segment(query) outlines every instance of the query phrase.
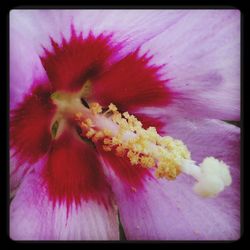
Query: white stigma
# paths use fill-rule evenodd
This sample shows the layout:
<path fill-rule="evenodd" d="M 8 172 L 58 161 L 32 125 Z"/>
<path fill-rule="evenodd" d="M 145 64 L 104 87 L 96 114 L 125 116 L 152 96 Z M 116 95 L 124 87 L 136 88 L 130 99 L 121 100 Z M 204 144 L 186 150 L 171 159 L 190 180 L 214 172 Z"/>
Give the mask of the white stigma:
<path fill-rule="evenodd" d="M 206 157 L 200 165 L 200 167 L 196 165 L 194 161 L 185 160 L 181 167 L 182 172 L 183 172 L 194 177 L 197 181 L 193 188 L 194 192 L 203 197 L 213 197 L 217 196 L 220 192 L 224 190 L 225 187 L 231 185 L 232 179 L 229 171 L 229 167 L 222 161 L 220 161 L 212 157 Z"/>

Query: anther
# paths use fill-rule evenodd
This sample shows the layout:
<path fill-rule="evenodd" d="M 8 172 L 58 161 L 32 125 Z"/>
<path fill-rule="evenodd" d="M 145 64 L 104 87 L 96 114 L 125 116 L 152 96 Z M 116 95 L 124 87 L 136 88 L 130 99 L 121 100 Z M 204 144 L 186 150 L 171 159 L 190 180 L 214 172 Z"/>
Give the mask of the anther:
<path fill-rule="evenodd" d="M 130 115 L 128 112 L 120 113 L 115 105 L 111 103 L 108 107 L 109 108 L 104 114 L 100 114 L 103 108 L 97 103 L 91 103 L 90 108 L 93 115 L 91 119 L 84 120 L 80 114 L 76 113 L 76 118 L 80 122 L 84 122 L 85 127 L 81 126 L 84 131 L 85 128 L 86 137 L 91 139 L 94 143 L 101 143 L 103 151 L 111 152 L 113 148 L 116 155 L 120 157 L 127 157 L 132 165 L 136 165 L 147 168 L 155 168 L 155 176 L 158 178 L 165 178 L 169 180 L 174 180 L 182 172 L 195 178 L 197 181 L 193 189 L 198 194 L 205 197 L 213 197 L 223 190 L 225 186 L 231 185 L 231 178 L 228 166 L 224 162 L 219 161 L 212 157 L 205 158 L 199 167 L 191 159 L 191 155 L 187 147 L 181 140 L 177 140 L 169 136 L 161 137 L 153 126 L 146 129 L 142 128 L 142 124 L 134 115 Z M 112 113 L 112 117 L 106 117 L 106 113 Z"/>
<path fill-rule="evenodd" d="M 92 113 L 96 115 L 97 114 L 98 114 L 102 112 L 102 108 L 100 104 L 99 106 L 99 103 L 94 102 L 90 104 L 90 109 L 92 112 Z"/>

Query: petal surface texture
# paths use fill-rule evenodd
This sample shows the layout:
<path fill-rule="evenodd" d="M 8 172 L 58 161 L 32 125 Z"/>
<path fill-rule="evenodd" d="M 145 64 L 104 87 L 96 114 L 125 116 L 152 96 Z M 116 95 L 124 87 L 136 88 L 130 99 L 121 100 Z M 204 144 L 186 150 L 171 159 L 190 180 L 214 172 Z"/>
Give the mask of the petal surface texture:
<path fill-rule="evenodd" d="M 76 204 L 80 203 L 82 199 L 87 200 L 95 200 L 106 205 L 110 202 L 112 194 L 108 184 L 105 180 L 105 177 L 99 162 L 98 157 L 93 147 L 85 142 L 83 142 L 72 133 L 65 131 L 59 138 L 52 143 L 46 164 L 43 169 L 43 177 L 48 187 L 49 195 L 52 201 L 57 202 L 65 202 L 70 209 L 71 204 L 75 202 Z"/>
<path fill-rule="evenodd" d="M 102 34 L 113 34 L 115 43 L 114 45 L 123 45 L 118 57 L 121 58 L 134 51 L 146 41 L 148 41 L 163 31 L 168 27 L 172 26 L 178 18 L 182 17 L 185 13 L 172 11 L 166 12 L 167 11 L 133 10 L 129 12 L 121 10 L 102 10 L 66 11 L 68 10 L 56 11 L 51 10 L 43 11 L 31 10 L 27 11 L 19 10 L 12 10 L 10 16 L 10 28 L 11 37 L 13 37 L 10 51 L 12 68 L 11 75 L 13 79 L 11 85 L 13 97 L 11 103 L 15 102 L 22 99 L 20 84 L 27 86 L 22 89 L 24 91 L 31 85 L 31 81 L 34 77 L 33 71 L 36 71 L 36 77 L 41 78 L 49 77 L 43 68 L 39 56 L 44 54 L 44 48 L 48 51 L 52 51 L 59 44 L 61 44 L 62 38 L 65 38 L 64 42 L 68 42 L 72 35 L 72 30 L 70 24 L 74 24 L 77 37 L 81 34 L 86 38 L 90 32 L 95 36 Z M 25 59 L 28 63 L 20 63 L 20 57 Z M 154 26 L 154 29 L 146 29 L 150 25 Z M 82 65 L 78 65 L 74 71 L 80 69 Z M 66 78 L 71 78 L 68 73 Z M 108 55 L 103 53 L 104 58 Z M 96 54 L 98 51 L 92 50 Z M 71 69 L 73 65 L 68 65 Z M 53 37 L 53 43 L 50 42 Z M 20 71 L 15 70 L 20 68 Z M 59 72 L 56 72 L 57 77 Z M 20 56 L 21 51 L 23 54 Z M 56 79 L 59 80 L 58 76 Z"/>
<path fill-rule="evenodd" d="M 107 208 L 102 204 L 100 204 L 95 201 L 83 201 L 77 207 L 73 205 L 69 212 L 65 204 L 58 205 L 58 203 L 54 204 L 48 199 L 46 187 L 43 184 L 41 177 L 36 173 L 32 173 L 27 175 L 17 192 L 15 197 L 11 204 L 10 211 L 10 237 L 15 240 L 119 240 L 119 230 L 118 225 L 117 212 L 115 208 L 111 206 Z"/>
<path fill-rule="evenodd" d="M 109 170 L 109 176 L 112 189 L 116 195 L 121 219 L 127 238 L 131 240 L 144 240 L 148 239 L 155 240 L 237 240 L 240 236 L 240 187 L 239 164 L 239 130 L 233 126 L 216 121 L 208 120 L 196 123 L 188 121 L 172 124 L 171 133 L 186 143 L 194 153 L 193 158 L 198 161 L 208 155 L 213 155 L 224 161 L 231 166 L 230 170 L 233 177 L 233 184 L 217 197 L 212 199 L 205 199 L 198 196 L 193 192 L 192 187 L 195 181 L 188 176 L 182 175 L 177 177 L 176 181 L 157 180 L 150 174 L 144 176 L 140 186 L 132 186 L 131 183 L 125 183 L 119 180 L 122 178 L 113 170 Z M 111 162 L 104 155 L 104 161 L 111 169 L 115 169 Z M 128 166 L 128 168 L 132 168 L 136 166 Z"/>
<path fill-rule="evenodd" d="M 51 89 L 49 84 L 42 82 L 34 81 L 30 90 L 32 94 L 27 93 L 23 97 L 22 102 L 18 102 L 11 111 L 10 116 L 10 144 L 11 148 L 10 153 L 11 156 L 10 161 L 10 188 L 12 193 L 16 189 L 25 175 L 33 169 L 33 164 L 36 162 L 48 152 L 51 141 L 51 134 L 50 127 L 52 118 L 55 113 L 55 107 L 50 100 Z"/>
<path fill-rule="evenodd" d="M 55 114 L 55 107 L 52 103 L 50 99 L 50 95 L 51 93 L 49 85 L 43 83 L 33 87 L 30 93 L 26 94 L 23 102 L 19 103 L 17 107 L 11 111 L 10 124 L 10 138 L 11 146 L 15 151 L 20 162 L 21 163 L 27 162 L 31 163 L 35 162 L 48 151 L 50 143 L 52 138 L 51 137 L 50 124 L 54 114 Z"/>
<path fill-rule="evenodd" d="M 168 63 L 164 69 L 164 73 L 169 80 L 169 86 L 172 90 L 179 93 L 173 102 L 174 104 L 165 108 L 166 114 L 171 113 L 171 115 L 180 115 L 183 117 L 203 117 L 220 119 L 225 120 L 239 120 L 240 116 L 240 17 L 240 12 L 237 10 L 184 10 L 185 15 L 177 20 L 174 25 L 167 28 L 160 34 L 144 44 L 142 48 L 146 51 L 150 49 L 154 56 L 153 60 L 159 64 Z"/>
<path fill-rule="evenodd" d="M 53 47 L 53 51 L 45 50 L 45 55 L 41 59 L 41 60 L 54 89 L 57 90 L 72 91 L 81 89 L 84 82 L 100 75 L 104 69 L 115 49 L 109 45 L 109 36 L 98 35 L 96 38 L 92 33 L 83 39 L 81 34 L 77 37 L 73 25 L 72 27 L 70 41 L 67 43 L 63 37 L 61 44 L 57 43 L 51 38 L 51 43 Z"/>

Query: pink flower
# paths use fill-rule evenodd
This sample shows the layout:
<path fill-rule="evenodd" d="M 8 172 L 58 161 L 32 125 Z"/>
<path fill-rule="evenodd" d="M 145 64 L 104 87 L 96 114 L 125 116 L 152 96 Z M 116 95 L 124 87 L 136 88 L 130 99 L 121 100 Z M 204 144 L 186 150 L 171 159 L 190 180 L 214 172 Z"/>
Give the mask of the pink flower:
<path fill-rule="evenodd" d="M 240 129 L 223 121 L 240 121 L 240 13 L 236 10 L 55 10 L 13 10 L 10 15 L 10 100 L 11 112 L 10 133 L 11 153 L 10 180 L 11 184 L 10 237 L 15 240 L 119 240 L 118 212 L 127 240 L 237 240 L 240 236 L 239 145 Z M 132 144 L 132 138 L 140 134 Z M 160 150 L 165 149 L 163 159 Z M 194 161 L 201 163 L 199 168 Z M 164 144 L 166 139 L 170 148 Z M 124 134 L 118 136 L 121 130 Z M 206 198 L 200 196 L 214 196 Z"/>

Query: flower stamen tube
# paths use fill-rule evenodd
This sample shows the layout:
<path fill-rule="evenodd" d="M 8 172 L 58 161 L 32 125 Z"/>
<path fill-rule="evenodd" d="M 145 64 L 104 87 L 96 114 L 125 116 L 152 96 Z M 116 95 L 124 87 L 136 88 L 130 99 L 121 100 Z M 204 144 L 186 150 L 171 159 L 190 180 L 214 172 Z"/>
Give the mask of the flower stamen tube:
<path fill-rule="evenodd" d="M 79 95 L 75 94 L 66 94 L 58 93 L 52 95 L 52 99 L 57 106 L 59 111 L 73 115 L 75 120 L 81 129 L 81 135 L 91 140 L 94 144 L 98 144 L 102 150 L 114 152 L 117 156 L 126 157 L 130 160 L 131 165 L 135 165 L 146 168 L 154 168 L 156 178 L 165 178 L 169 180 L 174 180 L 181 172 L 191 176 L 197 181 L 193 188 L 194 192 L 203 197 L 213 197 L 220 193 L 227 186 L 231 185 L 231 177 L 228 166 L 222 161 L 217 160 L 213 157 L 206 157 L 199 166 L 191 159 L 191 155 L 187 147 L 181 140 L 177 140 L 169 136 L 160 136 L 154 127 L 143 128 L 141 122 L 134 116 L 125 111 L 122 115 L 113 103 L 110 103 L 107 110 L 103 113 L 103 108 L 99 103 L 95 102 L 90 103 L 89 108 L 84 107 L 79 100 Z"/>

